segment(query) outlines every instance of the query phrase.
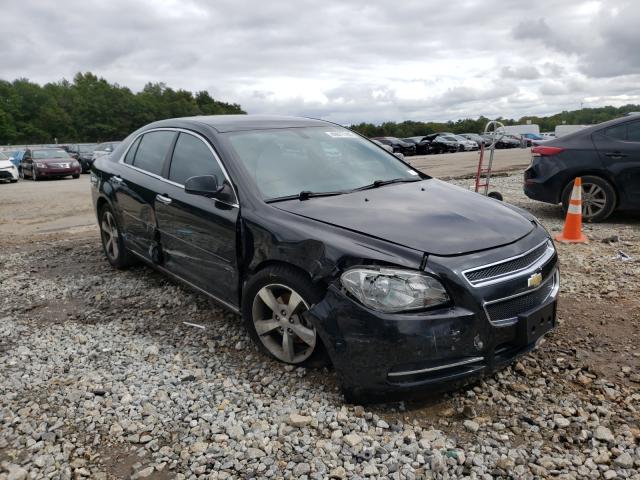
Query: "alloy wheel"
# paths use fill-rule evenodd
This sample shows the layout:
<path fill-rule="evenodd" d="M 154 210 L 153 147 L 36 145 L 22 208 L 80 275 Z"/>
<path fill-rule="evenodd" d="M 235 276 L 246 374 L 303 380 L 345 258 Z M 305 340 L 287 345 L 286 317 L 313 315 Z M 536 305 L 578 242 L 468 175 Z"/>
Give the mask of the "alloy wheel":
<path fill-rule="evenodd" d="M 585 218 L 589 219 L 597 215 L 606 207 L 607 201 L 607 195 L 604 189 L 598 185 L 590 183 L 582 184 L 582 213 Z"/>
<path fill-rule="evenodd" d="M 310 308 L 302 297 L 294 290 L 289 287 L 279 284 L 269 284 L 260 289 L 253 300 L 252 313 L 253 324 L 260 339 L 269 352 L 281 361 L 292 364 L 298 364 L 309 358 L 314 351 L 317 339 L 316 330 L 305 317 L 304 313 Z"/>
<path fill-rule="evenodd" d="M 117 228 L 114 217 L 110 211 L 106 211 L 102 217 L 101 228 L 101 232 L 103 243 L 106 253 L 113 262 L 118 258 L 119 252 L 118 241 L 119 237 Z"/>

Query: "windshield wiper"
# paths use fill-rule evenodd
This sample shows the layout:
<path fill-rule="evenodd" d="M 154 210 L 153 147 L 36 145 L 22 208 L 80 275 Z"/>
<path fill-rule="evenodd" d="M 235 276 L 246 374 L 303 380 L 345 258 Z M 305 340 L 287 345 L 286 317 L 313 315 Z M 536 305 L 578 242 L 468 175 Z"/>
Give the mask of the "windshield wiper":
<path fill-rule="evenodd" d="M 418 177 L 416 178 L 399 178 L 387 180 L 375 180 L 370 184 L 351 190 L 354 191 L 359 191 L 376 188 L 386 185 L 396 183 L 404 183 L 420 181 L 423 179 Z"/>
<path fill-rule="evenodd" d="M 278 197 L 272 198 L 264 201 L 267 203 L 273 203 L 282 201 L 293 200 L 301 200 L 301 201 L 316 197 L 334 196 L 343 194 L 346 192 L 339 191 L 315 192 L 304 190 L 297 194 Z"/>

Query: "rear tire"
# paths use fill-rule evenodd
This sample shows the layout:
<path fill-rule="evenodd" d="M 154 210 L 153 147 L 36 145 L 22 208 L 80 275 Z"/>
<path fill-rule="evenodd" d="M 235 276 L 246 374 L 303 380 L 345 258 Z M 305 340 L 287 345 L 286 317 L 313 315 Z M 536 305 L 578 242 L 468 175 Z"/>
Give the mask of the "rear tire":
<path fill-rule="evenodd" d="M 102 242 L 103 250 L 107 259 L 111 265 L 119 269 L 124 269 L 135 263 L 135 261 L 131 253 L 126 249 L 122 235 L 114 213 L 107 204 L 100 209 L 99 220 L 100 235 Z"/>
<path fill-rule="evenodd" d="M 582 177 L 582 215 L 583 221 L 596 223 L 603 221 L 611 215 L 615 209 L 617 202 L 617 196 L 614 188 L 608 181 L 600 177 L 587 175 Z M 565 186 L 562 195 L 562 200 L 563 212 L 567 212 L 572 189 L 573 187 L 573 180 Z"/>
<path fill-rule="evenodd" d="M 284 363 L 299 366 L 319 368 L 330 364 L 329 359 L 319 334 L 309 318 L 305 314 L 312 305 L 320 301 L 324 296 L 322 290 L 312 283 L 305 274 L 291 267 L 278 265 L 266 268 L 256 273 L 248 282 L 243 293 L 242 316 L 249 335 L 262 352 Z"/>

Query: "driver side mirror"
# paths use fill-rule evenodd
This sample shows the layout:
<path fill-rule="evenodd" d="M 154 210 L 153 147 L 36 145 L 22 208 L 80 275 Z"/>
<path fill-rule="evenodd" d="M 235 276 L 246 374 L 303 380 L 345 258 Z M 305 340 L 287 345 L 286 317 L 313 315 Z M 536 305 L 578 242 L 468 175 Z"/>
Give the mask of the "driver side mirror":
<path fill-rule="evenodd" d="M 209 198 L 213 198 L 219 195 L 224 189 L 224 184 L 220 185 L 216 176 L 214 175 L 206 175 L 202 176 L 196 176 L 188 178 L 184 186 L 185 193 L 203 196 Z"/>

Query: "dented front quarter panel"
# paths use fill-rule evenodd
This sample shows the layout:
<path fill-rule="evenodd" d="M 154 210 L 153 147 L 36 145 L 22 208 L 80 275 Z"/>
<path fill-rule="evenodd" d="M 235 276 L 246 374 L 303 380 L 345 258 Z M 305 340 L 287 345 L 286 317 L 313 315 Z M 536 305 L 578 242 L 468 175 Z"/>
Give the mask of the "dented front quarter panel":
<path fill-rule="evenodd" d="M 313 281 L 327 284 L 349 266 L 369 264 L 391 265 L 414 269 L 419 269 L 425 255 L 421 252 L 334 226 L 328 225 L 267 206 L 257 211 L 242 211 L 242 251 L 247 277 L 269 262 L 279 262 L 289 264 L 302 269 L 310 275 Z"/>

